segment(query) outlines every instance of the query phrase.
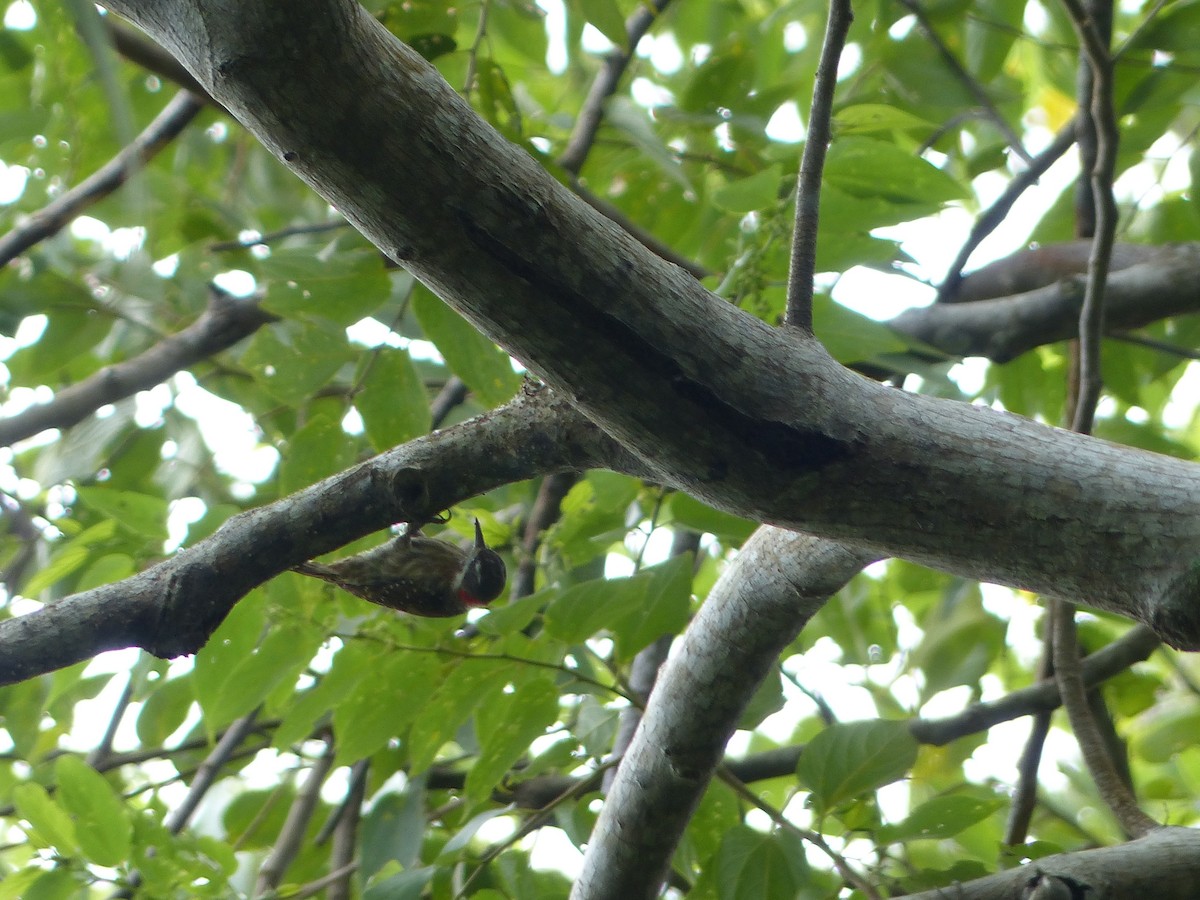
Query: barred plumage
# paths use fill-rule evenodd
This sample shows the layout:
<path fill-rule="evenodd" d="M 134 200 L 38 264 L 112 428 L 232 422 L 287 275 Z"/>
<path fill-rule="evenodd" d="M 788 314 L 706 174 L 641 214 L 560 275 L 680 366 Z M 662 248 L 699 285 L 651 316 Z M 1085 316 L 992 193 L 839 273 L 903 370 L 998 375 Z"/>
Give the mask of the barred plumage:
<path fill-rule="evenodd" d="M 449 617 L 465 613 L 469 608 L 485 606 L 499 596 L 507 579 L 504 561 L 485 544 L 480 526 L 476 519 L 474 544 L 469 553 L 448 542 L 417 535 L 405 534 L 372 549 L 330 564 L 308 562 L 294 567 L 295 571 L 325 580 L 362 599 L 415 615 L 430 617 Z"/>

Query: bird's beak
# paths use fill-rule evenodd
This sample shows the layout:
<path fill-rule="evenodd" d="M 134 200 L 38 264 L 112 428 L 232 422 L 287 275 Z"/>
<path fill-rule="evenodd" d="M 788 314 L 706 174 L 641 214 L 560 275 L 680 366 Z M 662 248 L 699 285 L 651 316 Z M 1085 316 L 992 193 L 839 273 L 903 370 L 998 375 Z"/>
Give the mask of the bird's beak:
<path fill-rule="evenodd" d="M 475 529 L 475 542 L 474 547 L 476 551 L 487 549 L 482 533 L 481 527 L 478 519 L 474 519 Z"/>

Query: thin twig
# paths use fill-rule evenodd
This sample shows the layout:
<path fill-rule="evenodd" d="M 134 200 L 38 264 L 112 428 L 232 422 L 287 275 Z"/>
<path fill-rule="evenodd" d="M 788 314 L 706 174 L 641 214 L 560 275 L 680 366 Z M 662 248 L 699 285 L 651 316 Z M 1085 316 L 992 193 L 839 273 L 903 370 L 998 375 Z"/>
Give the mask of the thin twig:
<path fill-rule="evenodd" d="M 698 279 L 702 279 L 713 273 L 707 267 L 683 256 L 665 244 L 654 235 L 631 220 L 615 205 L 592 193 L 577 178 L 572 178 L 569 184 L 573 192 L 594 209 L 618 225 L 640 243 L 661 258 L 682 268 Z"/>
<path fill-rule="evenodd" d="M 1112 0 L 1094 0 L 1086 10 L 1079 0 L 1062 0 L 1077 32 L 1084 56 L 1081 62 L 1080 95 L 1089 101 L 1078 115 L 1080 138 L 1088 141 L 1084 158 L 1092 157 L 1086 190 L 1081 191 L 1076 208 L 1082 228 L 1094 230 L 1084 298 L 1079 321 L 1077 377 L 1073 386 L 1074 406 L 1070 416 L 1073 431 L 1091 433 L 1102 384 L 1100 348 L 1104 331 L 1104 296 L 1116 228 L 1117 212 L 1113 189 L 1118 135 L 1113 108 L 1113 62 L 1109 48 L 1112 18 Z M 1159 825 L 1139 808 L 1130 786 L 1123 780 L 1091 710 L 1083 683 L 1073 604 L 1063 600 L 1050 601 L 1053 655 L 1055 676 L 1071 726 L 1097 790 L 1127 835 L 1138 838 Z"/>
<path fill-rule="evenodd" d="M 821 183 L 826 155 L 831 138 L 831 119 L 838 64 L 853 17 L 850 0 L 830 0 L 830 9 L 819 63 L 816 75 L 808 128 L 800 166 L 797 190 L 796 211 L 787 292 L 785 324 L 811 334 L 813 326 L 812 310 Z"/>
<path fill-rule="evenodd" d="M 350 783 L 347 795 L 340 808 L 333 831 L 333 842 L 329 864 L 335 868 L 329 876 L 341 875 L 329 883 L 326 900 L 349 900 L 353 893 L 350 876 L 354 870 L 354 858 L 358 848 L 359 837 L 358 832 L 366 790 L 367 777 L 370 765 L 369 760 L 363 759 L 355 763 L 351 770 Z"/>
<path fill-rule="evenodd" d="M 204 107 L 204 103 L 190 91 L 183 90 L 176 94 L 152 122 L 112 159 L 79 184 L 60 195 L 0 238 L 0 268 L 18 255 L 43 240 L 55 234 L 72 221 L 84 210 L 111 194 L 181 133 Z"/>
<path fill-rule="evenodd" d="M 253 728 L 258 713 L 257 709 L 233 722 L 224 735 L 199 767 L 186 796 L 181 804 L 166 815 L 163 825 L 172 834 L 180 833 L 201 801 L 217 778 L 233 753 Z"/>
<path fill-rule="evenodd" d="M 1095 215 L 1095 232 L 1080 320 L 1079 338 L 1080 352 L 1079 394 L 1073 414 L 1072 429 L 1090 434 L 1102 385 L 1101 347 L 1104 330 L 1104 290 L 1107 279 L 1117 221 L 1117 209 L 1112 190 L 1119 137 L 1113 110 L 1113 65 L 1107 42 L 1093 17 L 1086 13 L 1078 0 L 1064 0 L 1064 4 L 1072 18 L 1092 72 L 1090 116 L 1096 139 L 1096 157 L 1090 176 Z"/>
<path fill-rule="evenodd" d="M 259 234 L 250 237 L 213 243 L 207 247 L 208 252 L 215 253 L 243 250 L 262 245 L 268 245 L 290 236 L 301 235 L 323 234 L 332 231 L 351 228 L 350 223 L 344 220 L 330 222 L 299 225 Z"/>
<path fill-rule="evenodd" d="M 948 270 L 938 293 L 938 300 L 944 302 L 955 294 L 962 277 L 962 271 L 968 260 L 980 243 L 1006 219 L 1013 206 L 1026 189 L 1034 185 L 1067 151 L 1075 142 L 1075 126 L 1072 122 L 1061 128 L 1050 145 L 1034 158 L 1028 169 L 1014 176 L 1003 192 L 989 208 L 977 218 L 968 236 Z"/>
<path fill-rule="evenodd" d="M 320 792 L 335 757 L 334 740 L 331 735 L 326 739 L 324 753 L 315 760 L 303 787 L 296 795 L 276 842 L 259 870 L 256 885 L 256 892 L 261 895 L 270 893 L 274 891 L 301 848 L 304 836 L 320 798 Z"/>
<path fill-rule="evenodd" d="M 113 15 L 103 17 L 103 23 L 114 48 L 122 57 L 189 91 L 207 103 L 227 112 L 222 105 L 208 94 L 206 90 L 185 67 L 163 48 L 139 30 Z"/>
<path fill-rule="evenodd" d="M 967 90 L 975 99 L 986 116 L 1002 134 L 1009 148 L 1028 165 L 1033 165 L 1033 159 L 1025 148 L 1016 132 L 997 108 L 983 86 L 966 70 L 939 35 L 920 4 L 914 0 L 899 0 L 899 2 L 913 14 L 922 31 L 937 50 L 943 61 L 952 74 Z"/>
<path fill-rule="evenodd" d="M 1182 359 L 1200 360 L 1200 350 L 1180 346 L 1166 342 L 1124 331 L 1109 331 L 1107 336 L 1111 339 L 1150 349 L 1178 357 Z"/>
<path fill-rule="evenodd" d="M 1135 798 L 1118 774 L 1091 717 L 1080 667 L 1074 617 L 1075 609 L 1073 604 L 1061 601 L 1054 606 L 1053 637 L 1056 681 L 1085 762 L 1101 797 L 1107 804 L 1122 828 L 1131 837 L 1140 837 L 1159 827 L 1158 823 L 1140 809 Z"/>
<path fill-rule="evenodd" d="M 104 764 L 111 753 L 119 726 L 132 701 L 136 682 L 141 680 L 143 670 L 139 667 L 135 667 L 129 674 L 121 694 L 116 703 L 103 735 L 97 744 L 88 754 L 86 760 L 88 765 L 99 770 Z"/>
<path fill-rule="evenodd" d="M 853 869 L 842 855 L 836 852 L 824 839 L 820 833 L 796 825 L 786 818 L 781 811 L 760 797 L 722 765 L 717 770 L 718 777 L 744 799 L 763 812 L 779 826 L 817 847 L 829 858 L 838 872 L 849 885 L 859 890 L 869 900 L 881 900 L 880 896 L 871 883 Z"/>
<path fill-rule="evenodd" d="M 511 580 L 510 599 L 515 600 L 528 596 L 534 592 L 537 566 L 537 554 L 543 532 L 560 517 L 561 502 L 579 477 L 576 473 L 556 473 L 543 478 L 536 497 L 528 513 L 520 546 L 517 568 Z"/>
<path fill-rule="evenodd" d="M 626 20 L 626 47 L 613 49 L 608 55 L 601 70 L 596 76 L 586 97 L 564 150 L 558 159 L 558 165 L 573 176 L 578 175 L 595 141 L 604 113 L 605 103 L 615 92 L 620 81 L 631 60 L 639 42 L 671 0 L 653 0 L 641 6 Z"/>
<path fill-rule="evenodd" d="M 480 6 L 479 18 L 474 38 L 471 46 L 466 55 L 467 61 L 462 92 L 464 97 L 469 97 L 474 87 L 477 74 L 477 61 L 480 48 L 487 35 L 487 24 L 490 5 L 489 0 L 483 0 Z"/>
<path fill-rule="evenodd" d="M 1025 842 L 1037 801 L 1038 771 L 1044 746 L 1051 724 L 1051 712 L 1047 710 L 1035 713 L 1032 717 L 1030 731 L 1017 764 L 1017 779 L 1006 825 L 1004 843 L 1011 847 Z M 1042 682 L 1053 676 L 1052 616 L 1047 616 L 1043 621 L 1043 649 L 1037 672 L 1037 681 Z"/>
<path fill-rule="evenodd" d="M 287 896 L 288 900 L 300 900 L 304 898 L 316 896 L 324 890 L 326 900 L 334 900 L 335 896 L 334 890 L 339 885 L 348 885 L 350 878 L 359 868 L 359 862 L 352 861 L 319 878 L 307 883 L 289 889 Z"/>

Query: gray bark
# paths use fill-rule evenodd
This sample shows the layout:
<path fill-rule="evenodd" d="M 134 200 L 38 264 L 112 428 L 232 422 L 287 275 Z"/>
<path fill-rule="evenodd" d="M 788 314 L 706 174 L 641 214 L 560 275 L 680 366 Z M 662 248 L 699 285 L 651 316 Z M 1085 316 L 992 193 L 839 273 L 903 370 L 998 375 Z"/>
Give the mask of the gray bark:
<path fill-rule="evenodd" d="M 910 395 L 857 377 L 834 362 L 817 343 L 787 329 L 773 329 L 708 293 L 682 270 L 658 258 L 557 184 L 535 161 L 480 121 L 433 68 L 354 3 L 338 0 L 288 4 L 210 0 L 118 0 L 109 7 L 130 17 L 160 41 L 271 150 L 388 254 L 402 263 L 671 484 L 726 510 L 964 575 L 1071 599 L 1146 621 L 1174 646 L 1199 648 L 1200 479 L 1193 465 L 1081 437 L 986 409 Z"/>

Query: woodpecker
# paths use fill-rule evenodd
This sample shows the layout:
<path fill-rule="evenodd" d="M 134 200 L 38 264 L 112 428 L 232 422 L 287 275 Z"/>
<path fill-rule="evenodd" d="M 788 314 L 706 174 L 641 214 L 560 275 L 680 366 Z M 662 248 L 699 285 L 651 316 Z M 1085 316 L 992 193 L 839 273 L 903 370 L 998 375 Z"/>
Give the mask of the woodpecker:
<path fill-rule="evenodd" d="M 468 552 L 446 541 L 424 537 L 415 532 L 403 534 L 375 548 L 327 565 L 309 562 L 294 567 L 294 571 L 325 580 L 367 601 L 418 616 L 444 618 L 459 615 L 474 607 L 484 607 L 499 596 L 506 582 L 506 567 L 500 556 L 485 544 L 479 523 L 476 519 L 474 546 Z"/>

